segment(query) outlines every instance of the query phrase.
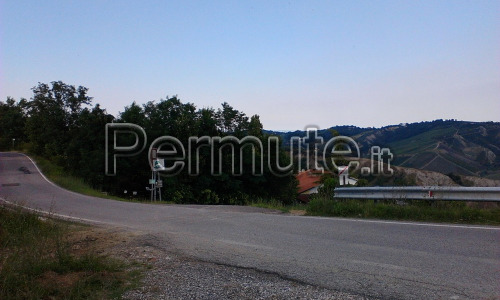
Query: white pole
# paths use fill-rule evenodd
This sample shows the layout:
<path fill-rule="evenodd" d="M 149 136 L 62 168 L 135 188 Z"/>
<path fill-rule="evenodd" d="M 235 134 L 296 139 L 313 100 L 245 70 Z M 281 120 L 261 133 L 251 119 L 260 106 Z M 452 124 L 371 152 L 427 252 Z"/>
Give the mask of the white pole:
<path fill-rule="evenodd" d="M 157 190 L 156 183 L 156 171 L 154 171 L 154 200 L 156 203 L 156 194 Z"/>
<path fill-rule="evenodd" d="M 152 176 L 151 189 L 150 187 L 151 194 L 150 201 L 153 201 L 153 196 L 154 190 L 153 192 L 154 186 L 154 171 L 152 171 Z"/>

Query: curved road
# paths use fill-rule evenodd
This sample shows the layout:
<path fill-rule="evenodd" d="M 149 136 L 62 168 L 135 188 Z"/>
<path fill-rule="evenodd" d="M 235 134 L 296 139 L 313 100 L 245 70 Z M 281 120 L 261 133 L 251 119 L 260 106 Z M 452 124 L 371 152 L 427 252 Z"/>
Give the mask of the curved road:
<path fill-rule="evenodd" d="M 500 227 L 393 222 L 332 218 L 303 217 L 266 213 L 250 207 L 158 205 L 122 202 L 85 196 L 64 190 L 47 181 L 32 162 L 25 155 L 14 153 L 0 153 L 0 198 L 10 202 L 16 202 L 34 208 L 95 223 L 103 223 L 146 232 L 154 235 L 178 251 L 203 260 L 272 272 L 284 277 L 339 291 L 383 299 L 497 299 L 500 295 Z M 22 171 L 22 166 L 29 170 L 29 175 Z"/>

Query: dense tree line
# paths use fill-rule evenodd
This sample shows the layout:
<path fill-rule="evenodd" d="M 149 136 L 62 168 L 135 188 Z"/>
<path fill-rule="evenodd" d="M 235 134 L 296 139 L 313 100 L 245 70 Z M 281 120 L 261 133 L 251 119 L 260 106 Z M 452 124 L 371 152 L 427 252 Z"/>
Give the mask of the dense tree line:
<path fill-rule="evenodd" d="M 77 87 L 59 81 L 49 84 L 40 83 L 32 89 L 33 95 L 30 100 L 23 99 L 16 101 L 10 97 L 4 102 L 0 101 L 0 149 L 7 150 L 13 147 L 12 139 L 16 139 L 18 147 L 24 146 L 29 152 L 46 158 L 63 167 L 67 173 L 82 178 L 94 188 L 113 194 L 122 195 L 124 190 L 137 191 L 139 195 L 146 199 L 149 195 L 145 188 L 151 175 L 147 153 L 150 143 L 155 139 L 162 136 L 173 136 L 180 140 L 187 150 L 188 138 L 192 136 L 233 136 L 240 138 L 251 135 L 261 140 L 264 148 L 256 151 L 257 161 L 261 157 L 267 162 L 267 139 L 269 135 L 263 131 L 263 127 L 258 115 L 249 117 L 224 102 L 220 108 L 197 108 L 193 103 L 184 103 L 175 96 L 139 105 L 134 102 L 124 108 L 117 118 L 111 115 L 98 104 L 93 105 L 87 88 L 81 86 Z M 243 204 L 257 197 L 265 199 L 275 198 L 287 204 L 295 199 L 296 182 L 293 176 L 278 177 L 271 174 L 265 162 L 262 176 L 252 175 L 252 149 L 246 149 L 243 153 L 243 175 L 234 177 L 231 171 L 231 153 L 225 152 L 222 158 L 223 169 L 221 176 L 213 176 L 210 172 L 210 147 L 200 147 L 199 176 L 190 176 L 186 170 L 175 176 L 163 178 L 164 186 L 162 193 L 164 199 L 181 203 L 226 204 Z M 112 122 L 117 123 L 131 123 L 141 126 L 147 134 L 148 145 L 143 152 L 136 156 L 117 160 L 117 176 L 106 176 L 104 171 L 105 159 L 105 125 Z M 279 161 L 284 165 L 290 161 L 284 150 L 279 148 Z"/>

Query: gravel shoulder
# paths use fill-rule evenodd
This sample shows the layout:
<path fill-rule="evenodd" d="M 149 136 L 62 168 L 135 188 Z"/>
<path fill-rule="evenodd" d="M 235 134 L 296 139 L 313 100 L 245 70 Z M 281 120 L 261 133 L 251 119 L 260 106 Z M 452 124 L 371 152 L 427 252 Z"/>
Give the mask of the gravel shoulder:
<path fill-rule="evenodd" d="M 130 231 L 115 227 L 76 225 L 70 240 L 73 251 L 84 251 L 90 249 L 99 254 L 111 256 L 130 263 L 135 267 L 142 264 L 144 272 L 139 288 L 126 292 L 122 299 L 269 299 L 369 299 L 362 296 L 354 295 L 310 285 L 306 283 L 283 277 L 278 274 L 265 272 L 258 270 L 238 267 L 197 260 L 177 252 L 173 246 L 153 235 Z"/>

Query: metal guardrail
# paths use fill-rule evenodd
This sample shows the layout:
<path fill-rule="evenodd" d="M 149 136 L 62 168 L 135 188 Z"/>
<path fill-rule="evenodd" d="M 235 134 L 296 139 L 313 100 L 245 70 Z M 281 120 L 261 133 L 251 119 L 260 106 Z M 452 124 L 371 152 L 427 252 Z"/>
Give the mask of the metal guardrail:
<path fill-rule="evenodd" d="M 500 187 L 455 187 L 433 186 L 413 186 L 411 187 L 359 187 L 337 188 L 334 191 L 334 197 L 338 199 L 372 199 L 376 200 L 383 199 L 393 199 L 436 200 L 469 201 L 485 201 L 500 202 Z"/>

